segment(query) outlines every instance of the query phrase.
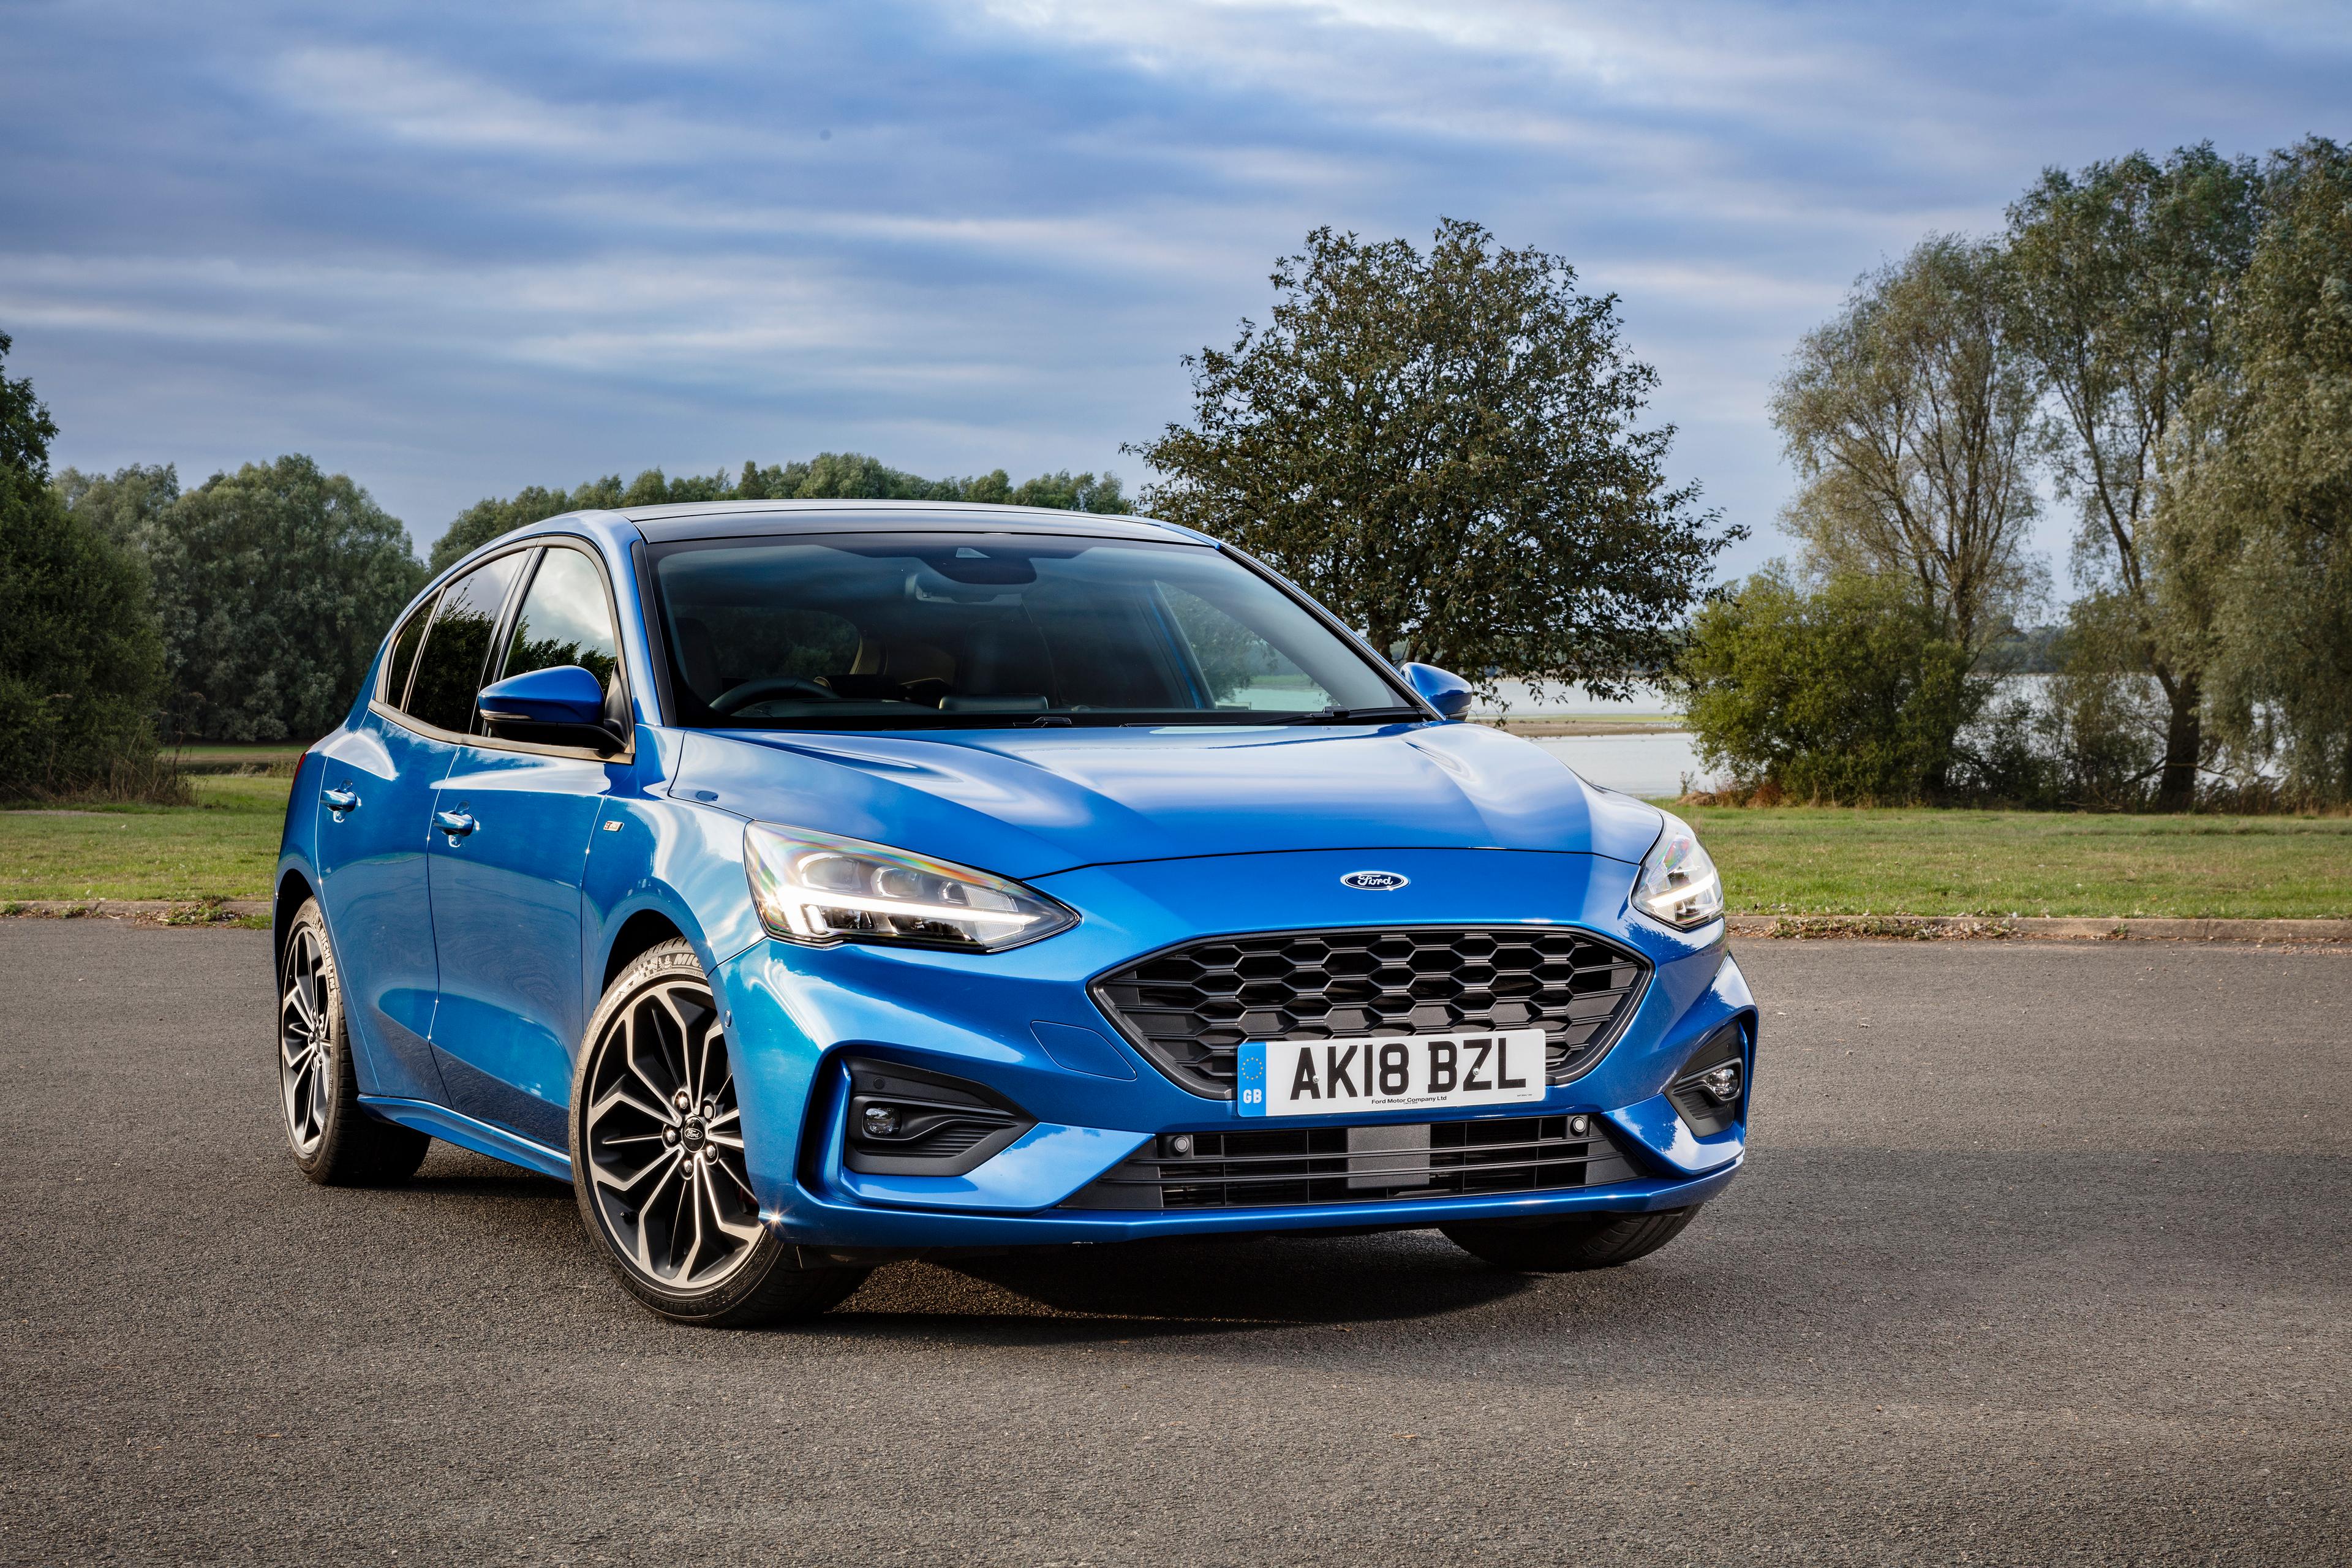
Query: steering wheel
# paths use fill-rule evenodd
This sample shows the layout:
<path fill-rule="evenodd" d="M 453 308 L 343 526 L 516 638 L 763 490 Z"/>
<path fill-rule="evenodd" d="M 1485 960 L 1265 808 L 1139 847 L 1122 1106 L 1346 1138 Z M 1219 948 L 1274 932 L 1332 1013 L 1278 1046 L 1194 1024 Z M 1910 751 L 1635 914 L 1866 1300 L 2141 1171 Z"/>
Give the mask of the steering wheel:
<path fill-rule="evenodd" d="M 843 700 L 839 694 L 809 679 L 794 677 L 778 677 L 754 679 L 738 685 L 709 700 L 708 706 L 718 714 L 730 715 L 765 699 L 789 694 L 828 701 Z"/>

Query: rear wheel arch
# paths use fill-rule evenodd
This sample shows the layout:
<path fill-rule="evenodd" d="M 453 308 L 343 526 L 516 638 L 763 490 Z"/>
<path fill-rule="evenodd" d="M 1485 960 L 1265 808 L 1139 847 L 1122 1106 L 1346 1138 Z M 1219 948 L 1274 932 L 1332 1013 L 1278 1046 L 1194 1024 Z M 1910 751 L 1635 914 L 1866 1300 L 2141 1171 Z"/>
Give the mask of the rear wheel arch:
<path fill-rule="evenodd" d="M 318 896 L 309 878 L 299 868 L 288 868 L 280 877 L 274 897 L 271 927 L 273 937 L 273 965 L 282 965 L 286 946 L 293 919 L 306 903 Z"/>

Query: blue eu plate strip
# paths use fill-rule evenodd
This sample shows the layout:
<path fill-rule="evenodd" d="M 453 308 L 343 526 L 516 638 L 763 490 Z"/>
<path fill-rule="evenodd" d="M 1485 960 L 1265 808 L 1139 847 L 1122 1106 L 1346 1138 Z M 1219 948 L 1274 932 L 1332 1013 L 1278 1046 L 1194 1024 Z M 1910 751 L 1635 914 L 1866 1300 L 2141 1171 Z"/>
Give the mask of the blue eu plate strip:
<path fill-rule="evenodd" d="M 1236 1062 L 1237 1082 L 1237 1108 L 1241 1116 L 1264 1118 L 1267 1113 L 1266 1076 L 1266 1045 L 1262 1042 L 1244 1042 L 1238 1047 Z"/>

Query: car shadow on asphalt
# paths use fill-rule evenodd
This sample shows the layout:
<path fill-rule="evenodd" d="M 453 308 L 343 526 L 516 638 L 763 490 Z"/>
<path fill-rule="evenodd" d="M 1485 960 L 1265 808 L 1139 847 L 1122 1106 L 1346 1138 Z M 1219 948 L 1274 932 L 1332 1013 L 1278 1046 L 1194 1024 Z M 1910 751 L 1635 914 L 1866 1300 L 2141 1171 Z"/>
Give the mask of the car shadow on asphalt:
<path fill-rule="evenodd" d="M 893 1265 L 881 1268 L 822 1325 L 834 1333 L 946 1335 L 995 1342 L 1118 1339 L 1210 1334 L 1293 1325 L 1349 1326 L 1446 1315 L 1503 1300 L 1536 1284 L 1535 1279 L 1486 1266 L 1428 1232 L 1337 1238 L 1286 1237 L 1277 1240 L 1209 1238 L 1142 1242 Z"/>
<path fill-rule="evenodd" d="M 848 1301 L 809 1328 L 833 1335 L 956 1337 L 988 1342 L 1083 1342 L 1251 1331 L 1283 1325 L 1345 1326 L 1440 1316 L 1507 1299 L 1539 1281 L 1481 1263 L 1430 1230 L 1333 1237 L 1173 1238 L 892 1263 L 877 1269 Z M 437 1146 L 423 1169 L 401 1190 L 409 1197 L 467 1210 L 483 1228 L 518 1243 L 527 1232 L 568 1235 L 577 1215 L 570 1186 L 464 1151 Z"/>

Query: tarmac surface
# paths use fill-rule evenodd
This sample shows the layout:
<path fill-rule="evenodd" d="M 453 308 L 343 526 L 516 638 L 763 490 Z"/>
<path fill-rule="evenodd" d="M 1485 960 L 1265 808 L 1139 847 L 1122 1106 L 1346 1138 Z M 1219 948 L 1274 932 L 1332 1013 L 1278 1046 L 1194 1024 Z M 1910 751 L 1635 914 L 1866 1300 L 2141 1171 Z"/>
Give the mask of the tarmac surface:
<path fill-rule="evenodd" d="M 819 1324 L 760 1333 L 672 1328 L 638 1309 L 591 1258 L 568 1188 L 439 1145 L 410 1187 L 373 1193 L 311 1187 L 285 1156 L 273 1100 L 267 937 L 255 932 L 0 920 L 0 967 L 16 989 L 0 1039 L 0 1562 L 1217 1563 L 2346 1563 L 2352 1549 L 2352 954 L 2160 943 L 1738 942 L 1766 1016 L 1755 1145 L 1743 1179 L 1663 1253 L 1622 1269 L 1557 1278 L 1495 1271 L 1429 1232 L 1318 1241 L 1186 1243 L 884 1269 Z"/>

